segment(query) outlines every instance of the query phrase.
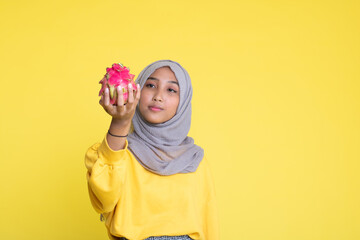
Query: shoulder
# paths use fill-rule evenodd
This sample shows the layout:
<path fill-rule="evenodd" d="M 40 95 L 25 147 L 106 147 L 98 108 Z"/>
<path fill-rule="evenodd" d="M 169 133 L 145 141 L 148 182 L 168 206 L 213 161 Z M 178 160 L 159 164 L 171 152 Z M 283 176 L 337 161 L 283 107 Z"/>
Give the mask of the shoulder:
<path fill-rule="evenodd" d="M 206 182 L 207 181 L 213 182 L 213 177 L 211 163 L 210 164 L 209 160 L 205 154 L 203 157 L 203 158 L 199 164 L 198 168 L 197 170 L 198 174 L 202 175 L 202 176 Z"/>
<path fill-rule="evenodd" d="M 205 154 L 202 160 L 199 165 L 197 172 L 199 179 L 203 185 L 202 187 L 204 191 L 204 193 L 207 197 L 207 199 L 212 199 L 216 196 L 215 187 L 212 169 L 211 164 L 209 161 L 209 159 Z"/>
<path fill-rule="evenodd" d="M 208 174 L 211 174 L 211 163 L 210 165 L 209 160 L 205 154 L 204 154 L 203 158 L 199 164 L 199 168 L 200 168 Z"/>

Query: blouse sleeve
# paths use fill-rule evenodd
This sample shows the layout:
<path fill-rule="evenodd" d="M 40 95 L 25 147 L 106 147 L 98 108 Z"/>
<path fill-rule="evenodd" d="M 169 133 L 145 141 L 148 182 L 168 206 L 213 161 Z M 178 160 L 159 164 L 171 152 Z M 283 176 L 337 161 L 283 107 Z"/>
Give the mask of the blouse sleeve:
<path fill-rule="evenodd" d="M 87 178 L 89 195 L 93 208 L 99 213 L 104 213 L 111 212 L 115 207 L 120 198 L 122 188 L 125 177 L 126 159 L 130 157 L 128 149 L 128 141 L 126 140 L 125 148 L 114 152 L 109 146 L 105 137 L 102 143 L 97 143 L 93 145 L 86 151 L 85 158 L 85 165 L 87 169 Z"/>
<path fill-rule="evenodd" d="M 217 198 L 213 176 L 210 166 L 206 159 L 208 182 L 208 193 L 205 210 L 204 229 L 204 236 L 206 240 L 219 240 L 220 238 L 220 228 L 219 215 Z"/>
<path fill-rule="evenodd" d="M 218 240 L 220 239 L 219 224 L 218 213 L 217 202 L 215 198 L 212 198 L 207 204 L 206 220 L 204 226 L 204 235 L 206 240 Z"/>

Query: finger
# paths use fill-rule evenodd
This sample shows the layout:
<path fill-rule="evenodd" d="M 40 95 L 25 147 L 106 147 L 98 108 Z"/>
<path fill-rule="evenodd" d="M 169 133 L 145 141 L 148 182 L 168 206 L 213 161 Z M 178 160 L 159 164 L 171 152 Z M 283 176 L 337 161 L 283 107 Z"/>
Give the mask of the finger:
<path fill-rule="evenodd" d="M 140 98 L 141 92 L 140 86 L 141 85 L 137 84 L 137 88 L 136 93 L 135 102 L 136 106 Z"/>
<path fill-rule="evenodd" d="M 121 86 L 118 86 L 117 89 L 118 96 L 117 99 L 117 105 L 118 109 L 122 109 L 124 106 L 123 91 Z"/>
<path fill-rule="evenodd" d="M 102 93 L 100 100 L 99 99 L 99 104 L 103 106 L 103 95 Z"/>
<path fill-rule="evenodd" d="M 134 102 L 134 97 L 133 88 L 131 83 L 129 83 L 128 86 L 128 103 L 131 104 Z"/>
<path fill-rule="evenodd" d="M 104 106 L 105 111 L 111 115 L 114 115 L 114 108 L 112 104 L 110 104 L 110 97 L 109 88 L 106 88 L 105 91 L 105 96 L 104 103 L 103 108 Z"/>
<path fill-rule="evenodd" d="M 105 92 L 105 96 L 104 103 L 105 106 L 109 106 L 110 105 L 110 101 L 109 90 L 106 86 Z"/>

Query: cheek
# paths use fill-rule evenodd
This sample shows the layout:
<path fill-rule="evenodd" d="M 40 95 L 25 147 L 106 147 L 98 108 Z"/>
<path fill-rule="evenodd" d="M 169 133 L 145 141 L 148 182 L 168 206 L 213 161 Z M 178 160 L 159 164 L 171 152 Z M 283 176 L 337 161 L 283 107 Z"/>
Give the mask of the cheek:
<path fill-rule="evenodd" d="M 175 98 L 174 100 L 173 98 L 172 105 L 173 110 L 176 114 L 177 110 L 179 103 L 179 98 Z"/>
<path fill-rule="evenodd" d="M 139 102 L 141 103 L 145 103 L 147 101 L 149 100 L 147 100 L 149 96 L 148 97 L 149 93 L 148 95 L 147 91 L 142 91 L 140 97 Z"/>
<path fill-rule="evenodd" d="M 143 109 L 146 108 L 146 104 L 147 106 L 146 101 L 146 100 L 145 96 L 141 95 L 139 100 L 139 104 L 138 102 L 140 112 L 142 113 Z"/>

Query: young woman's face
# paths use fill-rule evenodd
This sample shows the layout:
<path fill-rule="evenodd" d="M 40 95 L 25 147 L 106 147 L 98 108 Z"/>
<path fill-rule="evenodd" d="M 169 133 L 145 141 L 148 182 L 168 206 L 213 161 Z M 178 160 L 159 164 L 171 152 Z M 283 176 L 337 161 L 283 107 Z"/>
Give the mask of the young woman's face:
<path fill-rule="evenodd" d="M 162 123 L 167 121 L 171 119 L 176 113 L 180 98 L 180 90 L 178 82 L 175 75 L 169 67 L 161 67 L 152 73 L 146 81 L 141 91 L 141 94 L 139 102 L 139 109 L 141 114 L 145 120 L 151 123 Z"/>

